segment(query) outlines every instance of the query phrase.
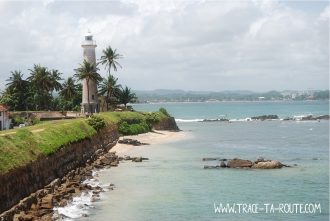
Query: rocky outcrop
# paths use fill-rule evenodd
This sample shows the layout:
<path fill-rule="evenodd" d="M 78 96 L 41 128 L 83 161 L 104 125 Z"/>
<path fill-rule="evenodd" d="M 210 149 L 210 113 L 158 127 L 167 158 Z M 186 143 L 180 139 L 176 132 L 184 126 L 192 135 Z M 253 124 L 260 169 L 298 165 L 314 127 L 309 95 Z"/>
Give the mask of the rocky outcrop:
<path fill-rule="evenodd" d="M 81 141 L 69 144 L 63 147 L 53 154 L 49 156 L 41 156 L 35 161 L 10 171 L 5 174 L 0 175 L 0 213 L 8 209 L 27 196 L 48 184 L 57 178 L 61 178 L 70 171 L 85 164 L 87 162 L 97 158 L 96 152 L 99 150 L 106 151 L 115 145 L 119 137 L 117 129 L 114 125 L 113 127 L 108 127 L 104 129 L 90 139 L 85 139 Z"/>
<path fill-rule="evenodd" d="M 180 130 L 177 125 L 175 121 L 175 118 L 171 117 L 167 117 L 169 118 L 166 118 L 162 120 L 154 125 L 153 124 L 153 129 L 157 130 L 161 130 L 176 131 L 180 131 Z"/>
<path fill-rule="evenodd" d="M 254 163 L 248 160 L 246 160 L 235 158 L 236 159 L 229 160 L 227 164 L 227 167 L 230 168 L 242 168 L 251 167 L 253 164 Z"/>
<path fill-rule="evenodd" d="M 219 160 L 220 164 L 213 166 L 208 165 L 204 165 L 204 169 L 211 169 L 224 168 L 228 168 L 255 169 L 278 169 L 284 167 L 291 167 L 291 166 L 283 164 L 280 162 L 276 160 L 266 160 L 262 158 L 258 158 L 255 162 L 250 161 L 250 160 L 234 158 L 235 159 L 228 160 L 227 165 L 226 163 L 227 159 L 213 158 L 203 158 L 203 161 L 215 160 Z"/>
<path fill-rule="evenodd" d="M 263 120 L 261 121 L 267 120 L 271 120 L 278 119 L 280 118 L 276 115 L 263 115 L 259 116 L 251 117 L 251 119 L 256 120 Z"/>

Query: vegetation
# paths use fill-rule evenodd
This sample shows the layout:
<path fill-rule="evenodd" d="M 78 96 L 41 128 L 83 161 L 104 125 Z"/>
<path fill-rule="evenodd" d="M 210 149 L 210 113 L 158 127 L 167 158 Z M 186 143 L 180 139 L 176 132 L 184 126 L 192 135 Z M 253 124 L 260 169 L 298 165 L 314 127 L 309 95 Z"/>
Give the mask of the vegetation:
<path fill-rule="evenodd" d="M 77 81 L 87 80 L 87 84 L 91 81 L 95 81 L 99 89 L 99 94 L 106 97 L 107 109 L 111 105 L 116 105 L 122 102 L 135 102 L 136 98 L 130 98 L 131 92 L 127 94 L 128 87 L 123 88 L 118 82 L 118 78 L 111 74 L 111 70 L 117 71 L 121 66 L 117 60 L 122 58 L 115 48 L 114 51 L 109 45 L 103 52 L 99 63 L 95 65 L 84 61 L 75 71 L 74 77 L 67 78 L 64 82 L 59 71 L 55 69 L 50 69 L 39 64 L 35 64 L 32 69 L 29 69 L 27 78 L 24 78 L 23 73 L 19 70 L 10 71 L 11 76 L 7 80 L 6 88 L 0 94 L 0 103 L 5 104 L 9 107 L 11 111 L 46 111 L 50 110 L 59 111 L 76 111 L 80 110 L 81 99 L 82 95 L 82 88 L 81 84 L 77 84 Z M 108 71 L 108 77 L 102 78 L 99 73 L 98 64 L 102 64 Z M 88 95 L 88 104 L 90 102 Z M 122 103 L 126 106 L 127 104 Z"/>
<path fill-rule="evenodd" d="M 75 77 L 79 80 L 84 81 L 82 80 L 86 80 L 86 84 L 89 85 L 91 83 L 89 82 L 94 82 L 99 83 L 102 79 L 102 78 L 97 71 L 98 71 L 98 69 L 96 65 L 88 62 L 89 61 L 84 60 L 83 64 L 80 64 L 80 67 L 74 71 L 76 71 Z M 89 88 L 87 85 L 87 95 L 88 105 L 89 109 L 88 112 L 91 113 L 93 112 L 91 108 L 92 108 L 90 104 L 90 93 Z"/>
<path fill-rule="evenodd" d="M 99 88 L 99 94 L 101 95 L 105 95 L 106 97 L 107 105 L 107 109 L 109 108 L 109 104 L 116 104 L 119 102 L 118 99 L 120 95 L 121 91 L 121 85 L 116 82 L 118 82 L 118 78 L 116 78 L 112 75 L 110 73 L 108 77 L 103 79 Z"/>
<path fill-rule="evenodd" d="M 164 115 L 170 117 L 170 115 L 165 108 L 161 107 L 159 110 L 159 112 L 163 113 Z"/>
<path fill-rule="evenodd" d="M 87 120 L 89 121 L 87 121 L 89 125 L 93 127 L 96 131 L 98 131 L 106 126 L 106 124 L 103 118 L 99 116 L 93 115 Z"/>
<path fill-rule="evenodd" d="M 42 122 L 33 126 L 17 129 L 13 129 L 0 132 L 0 174 L 16 167 L 21 166 L 35 160 L 42 155 L 50 155 L 69 143 L 76 142 L 91 137 L 97 133 L 97 131 L 106 126 L 110 127 L 118 124 L 119 132 L 126 135 L 131 134 L 144 133 L 150 131 L 152 127 L 147 123 L 158 122 L 167 116 L 160 112 L 153 113 L 133 112 L 104 112 L 99 114 L 96 114 L 87 119 L 76 119 Z M 151 121 L 151 117 L 154 119 Z"/>
<path fill-rule="evenodd" d="M 131 89 L 126 86 L 124 87 L 126 88 L 124 88 L 120 91 L 119 96 L 120 103 L 124 104 L 124 105 L 126 108 L 128 103 L 132 103 L 136 101 L 137 98 L 135 93 L 131 92 Z"/>

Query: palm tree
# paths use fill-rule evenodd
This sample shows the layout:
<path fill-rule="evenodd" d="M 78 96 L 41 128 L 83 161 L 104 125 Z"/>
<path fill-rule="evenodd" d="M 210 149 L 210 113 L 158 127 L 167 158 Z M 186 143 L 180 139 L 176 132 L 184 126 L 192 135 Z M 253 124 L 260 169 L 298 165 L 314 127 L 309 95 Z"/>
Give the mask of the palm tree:
<path fill-rule="evenodd" d="M 97 71 L 99 70 L 96 65 L 85 60 L 84 61 L 82 65 L 81 63 L 79 69 L 75 69 L 76 72 L 75 77 L 79 80 L 86 80 L 87 86 L 87 90 L 88 106 L 89 112 L 92 113 L 91 108 L 89 96 L 89 82 L 92 81 L 96 82 L 97 83 L 101 81 L 102 79 L 102 78 Z"/>
<path fill-rule="evenodd" d="M 11 71 L 12 76 L 8 79 L 6 81 L 10 82 L 5 85 L 9 87 L 8 88 L 16 90 L 24 90 L 27 84 L 27 81 L 25 80 L 23 80 L 23 75 L 20 71 L 14 70 L 16 71 Z"/>
<path fill-rule="evenodd" d="M 137 98 L 135 93 L 131 92 L 131 89 L 126 86 L 124 87 L 126 88 L 122 88 L 121 92 L 120 90 L 120 94 L 119 98 L 121 103 L 125 105 L 125 108 L 127 108 L 127 104 L 133 102 L 135 102 Z"/>
<path fill-rule="evenodd" d="M 103 54 L 100 59 L 100 62 L 103 66 L 104 64 L 106 69 L 107 68 L 110 75 L 111 69 L 112 67 L 114 71 L 117 71 L 117 66 L 121 68 L 121 65 L 117 62 L 117 58 L 118 59 L 122 58 L 122 55 L 118 54 L 116 51 L 116 49 L 113 50 L 110 45 L 105 50 L 101 51 L 103 52 Z"/>
<path fill-rule="evenodd" d="M 77 85 L 75 84 L 75 80 L 71 77 L 69 77 L 62 85 L 62 90 L 60 91 L 60 95 L 66 100 L 71 100 L 76 96 L 77 92 Z"/>
<path fill-rule="evenodd" d="M 104 95 L 106 96 L 107 104 L 107 110 L 108 108 L 108 104 L 109 104 L 112 97 L 119 97 L 121 86 L 121 85 L 117 83 L 118 79 L 119 78 L 115 78 L 113 75 L 109 74 L 107 78 L 103 78 L 103 80 L 99 88 L 99 93 L 100 95 Z"/>
<path fill-rule="evenodd" d="M 58 91 L 62 89 L 62 87 L 61 83 L 58 82 L 62 80 L 64 80 L 60 77 L 61 73 L 57 70 L 54 69 L 49 72 L 49 76 L 51 84 L 52 90 L 54 90 Z"/>

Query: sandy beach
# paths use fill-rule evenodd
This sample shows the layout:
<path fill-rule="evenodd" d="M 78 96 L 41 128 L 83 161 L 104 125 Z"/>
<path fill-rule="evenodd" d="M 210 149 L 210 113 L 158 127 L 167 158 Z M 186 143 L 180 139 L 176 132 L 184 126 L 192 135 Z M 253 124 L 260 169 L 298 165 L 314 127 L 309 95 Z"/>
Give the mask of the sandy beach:
<path fill-rule="evenodd" d="M 139 141 L 143 143 L 148 143 L 149 145 L 160 144 L 166 143 L 188 138 L 189 134 L 187 132 L 179 131 L 181 132 L 161 131 L 153 131 L 155 132 L 150 132 L 148 133 L 130 136 L 124 136 L 119 139 L 134 139 Z M 118 143 L 111 149 L 111 152 L 116 152 L 117 155 L 122 156 L 126 154 L 131 150 L 137 147 L 135 146 L 126 144 L 122 144 Z"/>

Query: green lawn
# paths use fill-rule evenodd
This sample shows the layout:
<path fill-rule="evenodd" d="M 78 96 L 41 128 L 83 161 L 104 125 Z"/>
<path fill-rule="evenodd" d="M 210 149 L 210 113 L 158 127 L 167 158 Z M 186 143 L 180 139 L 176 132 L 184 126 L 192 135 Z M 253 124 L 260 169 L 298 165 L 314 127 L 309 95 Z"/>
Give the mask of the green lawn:
<path fill-rule="evenodd" d="M 97 133 L 95 129 L 87 123 L 87 119 L 78 118 L 80 119 L 58 120 L 54 121 L 42 122 L 33 126 L 17 129 L 8 130 L 0 132 L 0 173 L 4 173 L 11 169 L 28 163 L 36 159 L 40 155 L 49 155 L 55 152 L 62 147 L 67 144 L 91 137 Z M 165 115 L 159 112 L 152 113 L 132 112 L 104 112 L 97 115 L 103 118 L 108 126 L 115 124 L 119 125 L 123 121 L 128 122 L 132 122 L 133 126 L 135 126 L 140 122 L 146 122 L 151 119 L 156 118 L 157 121 L 167 117 Z"/>

